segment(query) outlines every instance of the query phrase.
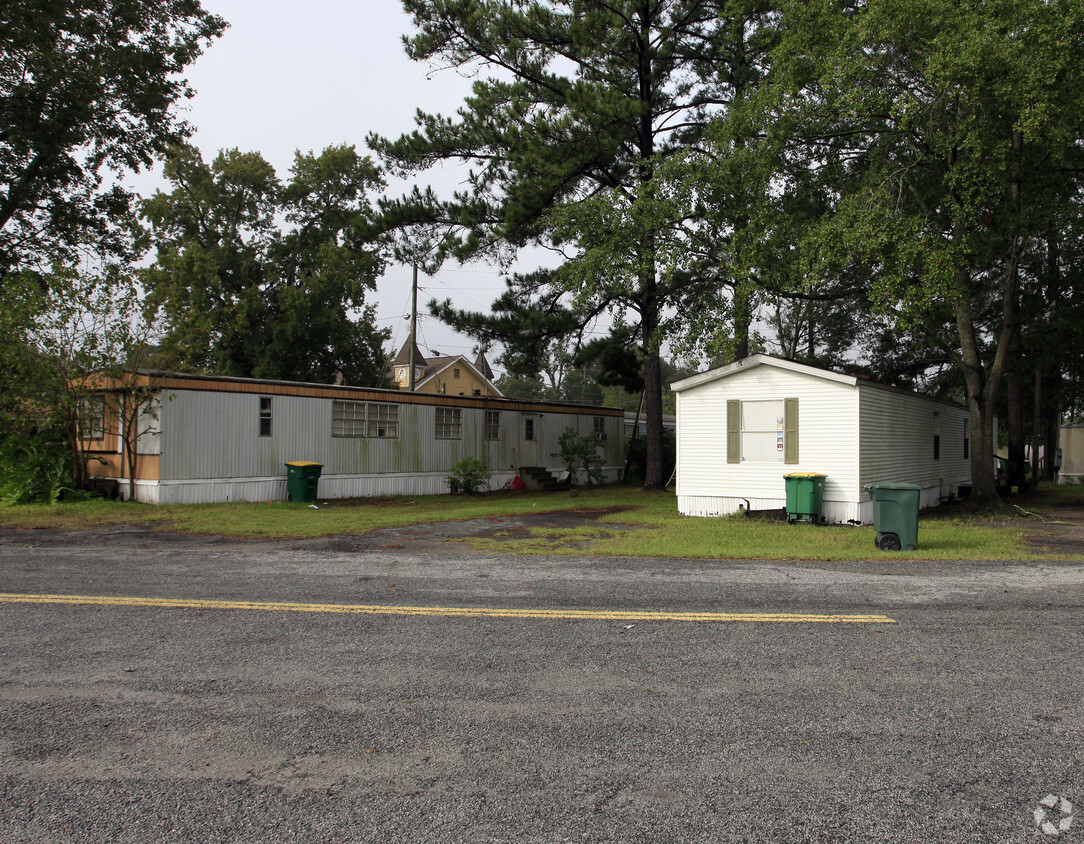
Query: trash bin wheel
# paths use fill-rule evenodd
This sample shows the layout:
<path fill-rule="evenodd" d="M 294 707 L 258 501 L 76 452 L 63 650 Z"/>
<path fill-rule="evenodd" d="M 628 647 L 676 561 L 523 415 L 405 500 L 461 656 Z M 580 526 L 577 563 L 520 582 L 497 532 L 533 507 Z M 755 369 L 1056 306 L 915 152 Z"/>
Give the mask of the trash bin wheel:
<path fill-rule="evenodd" d="M 901 550 L 902 546 L 899 536 L 893 533 L 884 533 L 877 539 L 876 544 L 879 549 L 885 551 L 896 551 Z"/>

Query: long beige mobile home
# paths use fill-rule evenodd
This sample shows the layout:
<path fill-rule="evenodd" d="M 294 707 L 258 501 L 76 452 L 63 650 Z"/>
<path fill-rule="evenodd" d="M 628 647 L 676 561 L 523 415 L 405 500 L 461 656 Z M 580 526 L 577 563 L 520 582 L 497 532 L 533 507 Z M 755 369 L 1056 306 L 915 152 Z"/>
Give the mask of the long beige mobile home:
<path fill-rule="evenodd" d="M 873 509 L 865 486 L 878 482 L 903 482 L 921 485 L 920 507 L 934 506 L 970 484 L 970 435 L 967 408 L 862 379 L 760 354 L 731 365 L 698 374 L 671 385 L 677 396 L 677 491 L 679 512 L 689 515 L 714 516 L 740 511 L 781 509 L 786 506 L 786 473 L 816 473 L 826 475 L 823 510 L 825 521 L 872 523 Z"/>
<path fill-rule="evenodd" d="M 319 487 L 320 498 L 448 493 L 446 479 L 452 466 L 467 457 L 482 458 L 490 468 L 490 488 L 500 488 L 527 467 L 560 470 L 558 439 L 567 427 L 598 438 L 605 482 L 619 479 L 623 470 L 623 411 L 611 408 L 519 401 L 491 397 L 447 396 L 277 381 L 141 372 L 134 383 L 154 392 L 153 410 L 143 415 L 137 443 L 139 455 L 135 475 L 135 498 L 149 503 L 179 503 L 282 500 L 286 495 L 286 462 L 309 461 L 323 464 Z M 123 389 L 103 383 L 100 395 L 117 394 L 117 400 L 100 402 L 102 420 L 87 427 L 96 439 L 84 441 L 92 474 L 118 480 L 125 491 L 129 482 L 122 452 L 123 432 L 110 410 L 123 400 Z"/>

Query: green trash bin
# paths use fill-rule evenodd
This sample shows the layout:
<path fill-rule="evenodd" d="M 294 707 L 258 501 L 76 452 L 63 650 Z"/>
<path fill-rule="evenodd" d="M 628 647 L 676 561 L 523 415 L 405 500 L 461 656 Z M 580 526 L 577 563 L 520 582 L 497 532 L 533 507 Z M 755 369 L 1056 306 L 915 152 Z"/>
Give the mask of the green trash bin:
<path fill-rule="evenodd" d="M 867 486 L 874 508 L 874 525 L 876 532 L 875 544 L 879 549 L 887 551 L 898 550 L 914 550 L 917 546 L 919 503 L 922 486 L 905 483 L 877 483 Z"/>
<path fill-rule="evenodd" d="M 819 524 L 822 520 L 823 503 L 826 475 L 815 473 L 789 473 L 784 476 L 786 487 L 786 506 L 788 522 L 803 521 L 813 524 Z"/>
<path fill-rule="evenodd" d="M 287 470 L 287 488 L 289 500 L 296 502 L 313 502 L 317 501 L 318 484 L 323 464 L 306 461 L 294 461 L 285 463 Z"/>

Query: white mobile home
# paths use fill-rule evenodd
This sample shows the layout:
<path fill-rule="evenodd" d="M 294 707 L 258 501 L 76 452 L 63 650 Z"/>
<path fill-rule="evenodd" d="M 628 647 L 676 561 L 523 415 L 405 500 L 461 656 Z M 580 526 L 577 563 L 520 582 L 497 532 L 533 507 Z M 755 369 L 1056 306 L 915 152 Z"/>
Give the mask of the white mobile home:
<path fill-rule="evenodd" d="M 142 418 L 135 478 L 136 499 L 152 503 L 180 503 L 281 500 L 286 496 L 286 462 L 307 461 L 323 464 L 319 485 L 320 498 L 446 493 L 450 468 L 467 457 L 482 458 L 490 469 L 490 488 L 500 488 L 528 467 L 560 470 L 558 439 L 566 427 L 597 437 L 604 460 L 603 477 L 606 482 L 618 480 L 623 472 L 622 410 L 609 408 L 521 401 L 490 397 L 431 395 L 398 391 L 235 378 L 142 372 L 125 383 L 102 383 L 97 406 L 101 419 L 86 426 L 94 439 L 84 441 L 91 474 L 129 484 L 123 452 L 123 431 L 116 412 L 133 386 L 156 395 L 155 410 Z"/>
<path fill-rule="evenodd" d="M 745 510 L 772 510 L 786 507 L 786 473 L 817 473 L 826 475 L 823 508 L 825 521 L 872 523 L 873 509 L 865 486 L 878 482 L 905 482 L 922 486 L 920 507 L 932 506 L 958 493 L 960 485 L 970 485 L 970 438 L 968 413 L 964 407 L 869 381 L 759 354 L 739 362 L 678 381 L 671 386 L 677 396 L 677 492 L 679 512 L 687 515 L 714 516 Z"/>

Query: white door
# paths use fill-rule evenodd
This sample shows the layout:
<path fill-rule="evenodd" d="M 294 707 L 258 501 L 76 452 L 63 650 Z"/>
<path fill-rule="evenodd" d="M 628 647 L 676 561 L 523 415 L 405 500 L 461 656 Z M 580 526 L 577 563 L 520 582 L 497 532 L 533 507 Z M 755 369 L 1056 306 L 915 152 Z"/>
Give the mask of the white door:
<path fill-rule="evenodd" d="M 541 416 L 536 413 L 521 413 L 521 440 L 520 451 L 521 457 L 520 464 L 529 467 L 544 465 L 538 462 L 538 443 L 540 439 Z"/>

